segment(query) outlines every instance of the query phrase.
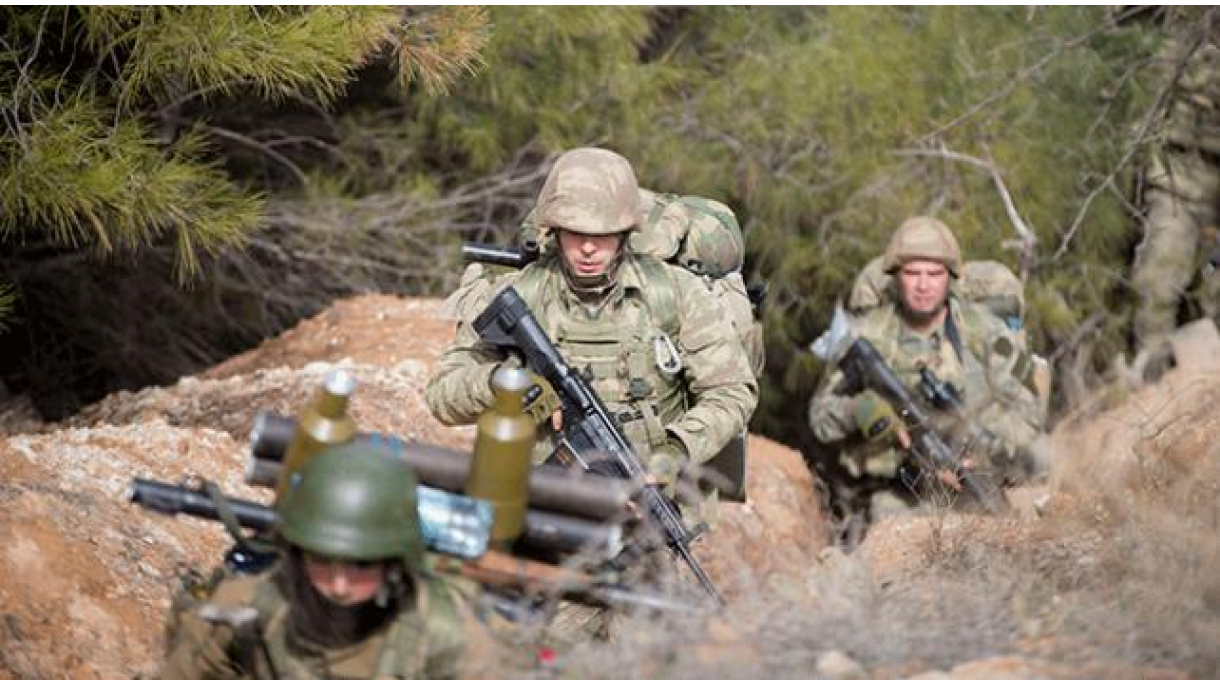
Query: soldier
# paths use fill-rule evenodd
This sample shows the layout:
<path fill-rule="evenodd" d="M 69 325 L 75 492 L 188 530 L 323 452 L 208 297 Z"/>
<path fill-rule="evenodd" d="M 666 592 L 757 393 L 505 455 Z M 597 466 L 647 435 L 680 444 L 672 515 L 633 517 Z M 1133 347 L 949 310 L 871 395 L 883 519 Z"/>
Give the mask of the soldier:
<path fill-rule="evenodd" d="M 1021 372 L 1032 367 L 1022 339 L 984 306 L 960 298 L 953 286 L 962 273 L 962 257 L 955 237 L 945 224 L 933 218 L 915 217 L 900 224 L 882 257 L 882 271 L 892 275 L 897 297 L 863 313 L 853 324 L 854 334 L 868 338 L 896 374 L 913 390 L 918 384 L 923 365 L 954 386 L 965 399 L 967 427 L 961 419 L 938 413 L 938 428 L 946 438 L 975 436 L 965 465 L 1004 484 L 1019 481 L 1040 470 L 1031 448 L 1045 422 L 1045 411 L 1035 394 L 1032 375 Z M 911 442 L 891 406 L 871 390 L 854 395 L 845 394 L 843 372 L 834 368 L 819 387 L 810 404 L 810 424 L 819 441 L 840 447 L 839 462 L 850 477 L 849 494 L 873 521 L 893 509 L 904 509 L 914 502 L 915 472 L 904 451 Z M 956 480 L 946 473 L 941 480 L 955 488 Z M 976 427 L 983 432 L 965 434 Z M 923 485 L 936 482 L 922 478 Z"/>
<path fill-rule="evenodd" d="M 525 268 L 492 281 L 483 279 L 462 294 L 456 339 L 443 354 L 426 389 L 426 401 L 436 418 L 448 425 L 472 423 L 492 403 L 491 373 L 506 360 L 501 352 L 482 343 L 470 324 L 499 290 L 513 284 L 572 368 L 583 370 L 604 403 L 617 418 L 645 468 L 657 482 L 671 487 L 685 465 L 706 463 L 744 429 L 757 403 L 757 385 L 739 340 L 713 300 L 708 283 L 684 269 L 631 250 L 627 238 L 640 225 L 640 196 L 633 168 L 624 157 L 605 149 L 583 148 L 567 152 L 556 161 L 539 196 L 535 213 L 539 230 L 553 238 L 553 249 Z M 531 410 L 541 424 L 536 462 L 551 454 L 562 422 L 552 395 L 544 394 Z"/>
<path fill-rule="evenodd" d="M 278 534 L 280 561 L 272 570 L 255 576 L 232 576 L 221 581 L 204 601 L 190 603 L 171 618 L 164 678 L 442 678 L 456 676 L 462 660 L 467 656 L 468 605 L 455 583 L 431 576 L 423 568 L 424 553 L 415 497 L 416 480 L 408 465 L 365 447 L 344 446 L 325 450 L 303 468 L 300 481 L 281 500 Z"/>
<path fill-rule="evenodd" d="M 1202 315 L 1220 322 L 1220 280 L 1207 270 L 1207 257 L 1220 240 L 1220 138 L 1215 124 L 1220 113 L 1220 47 L 1213 39 L 1195 46 L 1196 51 L 1186 55 L 1181 41 L 1167 40 L 1164 45 L 1164 65 L 1172 65 L 1176 87 L 1162 127 L 1162 143 L 1155 155 L 1150 156 L 1143 176 L 1146 180 L 1143 237 L 1136 249 L 1131 278 L 1131 291 L 1138 296 L 1132 326 L 1137 351 L 1143 348 L 1151 354 L 1150 368 L 1162 371 L 1171 353 L 1166 339 L 1177 326 L 1184 303 L 1188 319 Z"/>

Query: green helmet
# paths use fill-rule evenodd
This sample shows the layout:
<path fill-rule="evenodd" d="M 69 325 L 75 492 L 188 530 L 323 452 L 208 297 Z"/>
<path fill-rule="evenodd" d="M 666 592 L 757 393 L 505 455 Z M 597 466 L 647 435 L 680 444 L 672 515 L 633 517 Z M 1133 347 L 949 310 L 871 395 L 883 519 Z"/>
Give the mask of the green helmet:
<path fill-rule="evenodd" d="M 399 558 L 414 572 L 422 568 L 423 548 L 416 493 L 417 481 L 413 471 L 404 461 L 372 444 L 350 443 L 328 448 L 308 462 L 283 498 L 279 510 L 279 533 L 290 543 L 314 554 L 355 561 L 372 561 Z"/>
<path fill-rule="evenodd" d="M 543 232 L 560 229 L 591 235 L 612 235 L 632 230 L 640 223 L 639 194 L 636 177 L 629 161 L 615 152 L 598 148 L 578 148 L 563 154 L 554 164 L 538 197 L 536 213 L 537 224 Z"/>
<path fill-rule="evenodd" d="M 938 219 L 926 217 L 913 217 L 902 222 L 891 239 L 883 256 L 883 269 L 885 273 L 892 274 L 908 261 L 919 259 L 933 260 L 943 264 L 955 279 L 961 276 L 961 252 L 957 241 L 949 227 Z"/>

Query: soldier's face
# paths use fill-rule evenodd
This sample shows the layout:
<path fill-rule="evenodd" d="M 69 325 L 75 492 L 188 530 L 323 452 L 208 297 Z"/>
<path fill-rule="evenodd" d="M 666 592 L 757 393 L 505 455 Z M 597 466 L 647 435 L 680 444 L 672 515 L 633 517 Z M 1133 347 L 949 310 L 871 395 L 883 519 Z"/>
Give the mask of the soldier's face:
<path fill-rule="evenodd" d="M 930 260 L 911 260 L 902 266 L 896 274 L 899 297 L 906 311 L 918 318 L 931 318 L 938 314 L 945 304 L 949 292 L 950 275 L 946 267 L 939 262 Z"/>
<path fill-rule="evenodd" d="M 369 563 L 346 561 L 312 555 L 307 553 L 304 560 L 306 574 L 312 586 L 330 601 L 341 606 L 351 606 L 371 601 L 386 581 L 387 573 L 387 564 L 380 562 Z"/>
<path fill-rule="evenodd" d="M 622 241 L 622 234 L 598 236 L 577 233 L 566 230 L 559 230 L 558 237 L 561 253 L 566 266 L 573 275 L 594 277 L 606 274 L 615 261 Z"/>

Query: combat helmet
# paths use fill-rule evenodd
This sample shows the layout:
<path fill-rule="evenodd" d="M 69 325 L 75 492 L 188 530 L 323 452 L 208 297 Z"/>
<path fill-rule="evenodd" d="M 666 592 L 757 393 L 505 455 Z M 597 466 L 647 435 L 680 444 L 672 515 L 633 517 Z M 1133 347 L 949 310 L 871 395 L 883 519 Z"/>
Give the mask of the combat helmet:
<path fill-rule="evenodd" d="M 636 176 L 629 161 L 615 152 L 598 148 L 578 148 L 564 153 L 554 164 L 538 197 L 536 216 L 539 228 L 544 232 L 554 229 L 563 229 L 587 235 L 610 235 L 630 231 L 640 224 L 639 194 Z"/>
<path fill-rule="evenodd" d="M 892 274 L 908 261 L 918 259 L 932 260 L 943 263 L 954 279 L 959 278 L 961 274 L 961 252 L 957 241 L 949 227 L 938 219 L 927 217 L 915 217 L 906 220 L 900 224 L 891 239 L 882 258 L 882 269 L 887 274 Z"/>
<path fill-rule="evenodd" d="M 417 480 L 412 469 L 402 460 L 373 445 L 356 442 L 325 449 L 305 465 L 279 507 L 279 534 L 290 543 L 313 554 L 355 561 L 402 560 L 411 572 L 422 570 L 424 552 L 416 496 Z"/>

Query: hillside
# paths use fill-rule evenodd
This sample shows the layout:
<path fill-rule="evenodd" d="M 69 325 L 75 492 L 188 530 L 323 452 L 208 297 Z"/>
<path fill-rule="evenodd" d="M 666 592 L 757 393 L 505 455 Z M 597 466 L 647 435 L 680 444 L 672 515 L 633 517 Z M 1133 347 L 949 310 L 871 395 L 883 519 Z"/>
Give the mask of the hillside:
<path fill-rule="evenodd" d="M 797 453 L 760 437 L 750 438 L 749 503 L 724 505 L 719 529 L 699 543 L 696 552 L 730 599 L 724 618 L 639 623 L 617 645 L 581 647 L 559 659 L 557 670 L 573 677 L 1060 677 L 1216 677 L 1220 672 L 1220 451 L 1213 437 L 1220 435 L 1220 373 L 1204 365 L 1170 371 L 1157 385 L 1140 389 L 1107 413 L 1063 422 L 1052 438 L 1058 460 L 1046 493 L 1032 492 L 1018 515 L 1000 520 L 945 513 L 884 522 L 850 555 L 829 547 L 830 525 L 821 509 L 814 480 Z M 6 533 L 0 563 L 0 678 L 132 678 L 156 675 L 170 590 L 179 569 L 211 566 L 229 543 L 217 524 L 155 516 L 123 502 L 132 476 L 175 481 L 193 475 L 214 480 L 231 494 L 266 499 L 240 483 L 245 440 L 257 410 L 296 411 L 334 365 L 350 371 L 359 382 L 351 412 L 361 427 L 455 447 L 469 447 L 473 431 L 438 426 L 422 406 L 422 386 L 453 325 L 439 316 L 439 301 L 364 295 L 344 301 L 257 348 L 172 386 L 112 395 L 59 425 L 39 424 L 17 408 L 1 414 L 7 435 L 0 443 L 0 526 Z"/>

